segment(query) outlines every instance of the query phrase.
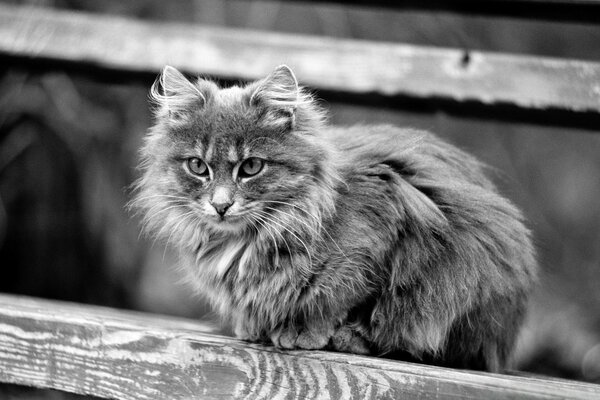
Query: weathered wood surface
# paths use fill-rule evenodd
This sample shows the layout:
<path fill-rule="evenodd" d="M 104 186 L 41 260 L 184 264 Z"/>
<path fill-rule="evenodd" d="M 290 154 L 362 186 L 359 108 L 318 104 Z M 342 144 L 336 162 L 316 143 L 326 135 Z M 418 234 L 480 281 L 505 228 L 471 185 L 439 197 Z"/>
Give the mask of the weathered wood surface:
<path fill-rule="evenodd" d="M 600 399 L 600 386 L 567 381 L 499 375 L 453 370 L 358 356 L 314 351 L 282 352 L 270 347 L 249 344 L 233 339 L 206 333 L 206 326 L 190 321 L 96 307 L 5 295 L 0 295 L 0 381 L 98 396 L 102 398 L 143 399 L 247 398 L 260 399 L 292 398 L 347 399 L 353 398 L 416 399 L 450 398 L 469 399 Z"/>
<path fill-rule="evenodd" d="M 318 37 L 133 20 L 110 16 L 6 5 L 0 5 L 0 55 L 36 61 L 40 59 L 91 65 L 116 71 L 155 73 L 167 63 L 193 74 L 213 75 L 225 78 L 249 80 L 264 76 L 282 62 L 290 65 L 304 84 L 320 89 L 352 94 L 376 93 L 385 96 L 406 96 L 417 99 L 446 99 L 459 102 L 467 101 L 487 105 L 511 105 L 520 109 L 539 110 L 547 109 L 580 113 L 600 113 L 600 63 L 491 53 L 444 48 L 430 48 L 409 45 Z"/>

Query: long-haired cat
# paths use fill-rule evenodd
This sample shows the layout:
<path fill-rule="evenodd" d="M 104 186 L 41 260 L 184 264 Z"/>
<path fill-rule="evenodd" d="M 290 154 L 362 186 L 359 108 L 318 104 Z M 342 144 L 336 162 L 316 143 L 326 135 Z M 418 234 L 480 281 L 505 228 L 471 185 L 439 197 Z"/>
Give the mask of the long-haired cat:
<path fill-rule="evenodd" d="M 219 88 L 215 83 L 201 79 L 191 82 L 173 67 L 166 67 L 152 89 L 156 121 L 146 137 L 134 205 L 144 213 L 145 229 L 178 249 L 191 281 L 233 327 L 237 336 L 246 340 L 268 342 L 285 349 L 325 349 L 419 360 L 438 365 L 498 371 L 506 366 L 524 311 L 527 294 L 535 276 L 536 264 L 530 237 L 519 211 L 499 193 L 482 172 L 482 165 L 471 156 L 427 132 L 384 126 L 329 127 L 324 121 L 324 113 L 307 92 L 300 88 L 291 69 L 282 65 L 264 79 L 242 87 Z"/>

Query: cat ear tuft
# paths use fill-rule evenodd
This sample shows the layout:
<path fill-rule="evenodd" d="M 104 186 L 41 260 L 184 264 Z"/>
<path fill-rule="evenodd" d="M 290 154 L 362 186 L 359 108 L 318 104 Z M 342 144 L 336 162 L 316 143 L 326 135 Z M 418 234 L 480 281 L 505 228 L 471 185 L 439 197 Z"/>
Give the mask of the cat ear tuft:
<path fill-rule="evenodd" d="M 167 65 L 163 69 L 160 75 L 152 86 L 150 93 L 150 97 L 159 107 L 159 113 L 160 109 L 173 119 L 180 119 L 183 114 L 190 106 L 195 105 L 200 108 L 206 103 L 206 99 L 198 87 L 191 82 L 179 71 L 175 68 Z"/>
<path fill-rule="evenodd" d="M 294 108 L 297 106 L 299 95 L 299 88 L 297 80 L 292 70 L 286 65 L 280 65 L 266 78 L 262 81 L 252 94 L 250 100 L 250 105 L 259 105 L 261 101 L 267 103 L 266 105 Z"/>
<path fill-rule="evenodd" d="M 250 97 L 249 104 L 254 107 L 260 107 L 265 109 L 264 119 L 271 125 L 284 124 L 293 126 L 295 121 L 295 113 L 297 108 L 302 101 L 302 95 L 296 78 L 291 68 L 286 65 L 280 65 L 266 78 L 259 82 L 255 87 Z"/>

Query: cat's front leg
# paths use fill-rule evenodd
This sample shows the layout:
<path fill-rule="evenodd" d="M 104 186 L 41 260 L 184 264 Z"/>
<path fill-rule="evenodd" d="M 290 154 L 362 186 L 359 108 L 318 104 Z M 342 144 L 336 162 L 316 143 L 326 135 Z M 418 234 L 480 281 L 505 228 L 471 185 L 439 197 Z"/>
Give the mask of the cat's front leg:
<path fill-rule="evenodd" d="M 236 315 L 238 317 L 233 319 L 233 329 L 235 337 L 242 340 L 250 342 L 258 342 L 263 341 L 257 331 L 256 327 L 252 324 L 250 320 L 240 315 Z"/>
<path fill-rule="evenodd" d="M 320 321 L 312 321 L 301 325 L 289 324 L 273 332 L 270 337 L 273 344 L 277 347 L 285 349 L 303 349 L 310 350 L 323 349 L 329 344 L 330 340 L 335 332 L 334 327 L 332 322 L 318 320 Z"/>

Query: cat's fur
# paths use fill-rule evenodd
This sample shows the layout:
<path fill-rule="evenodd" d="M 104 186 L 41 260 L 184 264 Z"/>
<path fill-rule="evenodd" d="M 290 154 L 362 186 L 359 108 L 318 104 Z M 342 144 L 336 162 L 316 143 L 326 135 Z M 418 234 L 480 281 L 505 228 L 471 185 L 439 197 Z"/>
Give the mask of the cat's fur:
<path fill-rule="evenodd" d="M 473 157 L 427 132 L 386 126 L 358 126 L 337 128 L 326 125 L 321 111 L 310 96 L 298 86 L 292 71 L 283 65 L 266 78 L 244 87 L 221 88 L 207 80 L 189 81 L 174 68 L 166 67 L 151 92 L 156 105 L 156 122 L 147 135 L 142 151 L 142 172 L 134 205 L 145 214 L 145 229 L 178 248 L 191 280 L 244 340 L 270 342 L 281 348 L 328 349 L 415 359 L 440 365 L 497 371 L 505 367 L 523 316 L 527 294 L 535 276 L 536 264 L 528 230 L 524 227 L 522 214 L 495 189 Z M 241 162 L 251 156 L 266 160 L 262 172 L 248 179 L 234 178 Z M 199 157 L 211 167 L 210 177 L 200 179 L 184 167 L 190 157 Z M 222 220 L 210 204 L 218 197 L 233 202 Z"/>

